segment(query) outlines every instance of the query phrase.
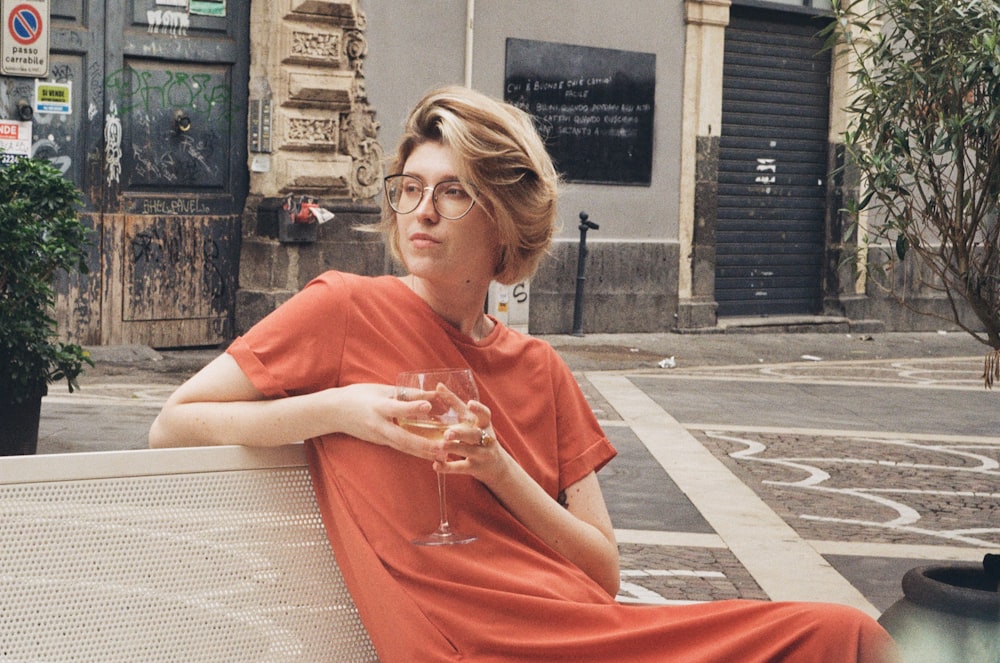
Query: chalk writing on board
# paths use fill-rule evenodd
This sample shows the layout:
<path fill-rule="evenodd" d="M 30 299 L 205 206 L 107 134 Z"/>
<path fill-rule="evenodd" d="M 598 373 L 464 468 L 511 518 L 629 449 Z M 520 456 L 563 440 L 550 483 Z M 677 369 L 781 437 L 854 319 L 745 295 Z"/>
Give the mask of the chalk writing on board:
<path fill-rule="evenodd" d="M 504 98 L 532 115 L 558 168 L 566 180 L 577 182 L 649 185 L 651 179 L 655 78 L 655 55 L 651 54 L 508 38 Z"/>

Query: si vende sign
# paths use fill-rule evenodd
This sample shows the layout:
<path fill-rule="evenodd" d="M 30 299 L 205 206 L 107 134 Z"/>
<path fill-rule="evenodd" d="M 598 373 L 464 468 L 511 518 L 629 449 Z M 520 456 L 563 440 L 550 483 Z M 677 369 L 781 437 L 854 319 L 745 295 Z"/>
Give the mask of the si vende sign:
<path fill-rule="evenodd" d="M 47 77 L 49 69 L 49 55 L 50 13 L 48 0 L 2 0 L 2 37 L 0 45 L 0 74 L 14 76 Z"/>

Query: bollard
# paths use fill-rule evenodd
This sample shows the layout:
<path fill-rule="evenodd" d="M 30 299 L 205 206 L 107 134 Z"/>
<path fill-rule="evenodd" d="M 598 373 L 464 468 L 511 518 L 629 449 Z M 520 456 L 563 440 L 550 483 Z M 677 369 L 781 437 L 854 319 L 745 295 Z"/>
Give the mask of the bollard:
<path fill-rule="evenodd" d="M 583 302 L 585 278 L 585 261 L 587 253 L 586 244 L 587 231 L 591 229 L 595 230 L 599 229 L 599 225 L 589 220 L 588 214 L 582 210 L 579 215 L 580 223 L 578 227 L 580 231 L 580 237 L 574 311 L 574 317 L 572 335 L 577 336 L 583 336 L 582 325 Z"/>

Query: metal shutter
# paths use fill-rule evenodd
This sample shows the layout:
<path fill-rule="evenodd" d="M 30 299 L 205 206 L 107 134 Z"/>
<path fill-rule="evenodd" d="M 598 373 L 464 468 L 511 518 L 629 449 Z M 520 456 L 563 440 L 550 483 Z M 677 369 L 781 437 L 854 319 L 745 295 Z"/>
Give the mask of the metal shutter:
<path fill-rule="evenodd" d="M 821 52 L 823 40 L 816 35 L 824 25 L 814 17 L 733 6 L 725 41 L 722 127 L 720 139 L 716 277 L 715 294 L 720 316 L 818 313 L 821 306 L 825 229 L 830 56 Z"/>

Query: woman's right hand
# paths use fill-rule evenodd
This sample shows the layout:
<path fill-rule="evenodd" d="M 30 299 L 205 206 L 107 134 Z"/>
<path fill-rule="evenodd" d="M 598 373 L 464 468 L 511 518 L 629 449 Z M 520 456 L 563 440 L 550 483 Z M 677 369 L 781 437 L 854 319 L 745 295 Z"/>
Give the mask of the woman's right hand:
<path fill-rule="evenodd" d="M 327 390 L 336 403 L 335 411 L 339 413 L 335 432 L 341 432 L 372 443 L 390 447 L 411 455 L 433 461 L 440 452 L 442 444 L 409 432 L 396 424 L 398 420 L 423 418 L 431 409 L 430 401 L 423 400 L 402 401 L 395 398 L 394 386 L 375 384 L 354 384 Z"/>
<path fill-rule="evenodd" d="M 396 420 L 426 412 L 431 407 L 428 401 L 396 401 L 394 386 L 375 384 L 359 384 L 322 390 L 313 393 L 270 399 L 256 389 L 231 356 L 224 352 L 184 383 L 170 396 L 151 427 L 149 441 L 151 447 L 219 445 L 238 445 L 259 447 L 278 446 L 333 433 L 345 433 L 369 442 L 394 448 L 432 462 L 439 452 L 440 445 L 408 432 L 396 425 Z"/>

